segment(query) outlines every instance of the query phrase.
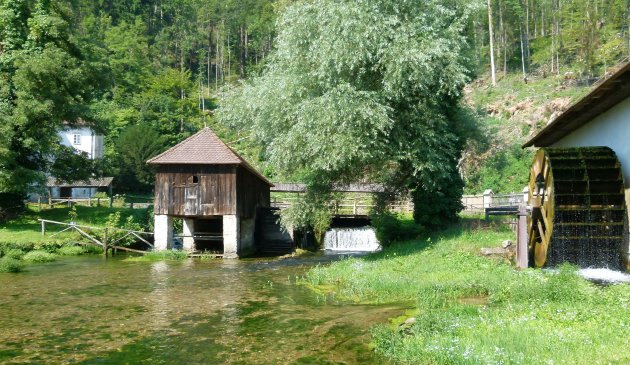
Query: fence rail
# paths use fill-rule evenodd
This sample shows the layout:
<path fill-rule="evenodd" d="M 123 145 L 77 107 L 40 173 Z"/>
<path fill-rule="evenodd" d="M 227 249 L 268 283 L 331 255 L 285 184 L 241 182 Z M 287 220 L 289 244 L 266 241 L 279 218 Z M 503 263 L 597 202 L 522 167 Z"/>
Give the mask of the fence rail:
<path fill-rule="evenodd" d="M 128 237 L 132 237 L 137 241 L 142 241 L 151 248 L 154 248 L 154 245 L 142 236 L 153 236 L 154 232 L 132 230 L 114 227 L 100 227 L 77 224 L 73 222 L 68 223 L 43 219 L 37 219 L 41 224 L 41 235 L 46 236 L 46 224 L 59 225 L 65 228 L 49 236 L 49 238 L 64 232 L 74 231 L 79 233 L 83 237 L 89 240 L 91 244 L 102 247 L 104 255 L 108 256 L 108 251 L 121 250 L 144 254 L 148 252 L 115 245 Z M 89 230 L 102 230 L 102 236 L 98 236 Z M 120 232 L 119 237 L 114 237 L 110 235 L 115 232 Z"/>
<path fill-rule="evenodd" d="M 99 197 L 77 198 L 67 197 L 69 198 L 50 198 L 38 197 L 37 202 L 29 201 L 25 201 L 25 204 L 37 204 L 40 210 L 47 206 L 47 207 L 51 208 L 64 205 L 70 207 L 76 205 L 93 206 L 97 207 L 102 206 L 111 207 L 120 207 L 134 209 L 145 209 L 153 205 L 153 198 L 144 198 L 145 201 L 141 202 L 133 201 L 124 201 L 124 197 L 119 197 L 117 196 L 113 198 L 103 198 Z M 139 199 L 137 198 L 131 197 L 131 199 Z"/>
<path fill-rule="evenodd" d="M 329 204 L 332 213 L 336 215 L 353 215 L 357 216 L 362 215 L 369 215 L 376 206 L 372 200 L 359 198 L 348 198 L 350 199 L 332 200 Z M 295 204 L 299 201 L 300 197 L 288 197 L 280 198 L 274 197 L 271 202 L 271 206 L 276 208 L 285 209 Z M 409 200 L 405 201 L 399 201 L 388 205 L 388 209 L 391 211 L 404 213 L 405 212 L 413 212 L 413 203 Z"/>

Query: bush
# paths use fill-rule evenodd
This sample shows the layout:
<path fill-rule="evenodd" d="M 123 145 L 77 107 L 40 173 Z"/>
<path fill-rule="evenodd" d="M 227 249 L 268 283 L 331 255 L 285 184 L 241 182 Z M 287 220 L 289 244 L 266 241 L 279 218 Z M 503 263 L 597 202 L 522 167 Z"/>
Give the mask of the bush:
<path fill-rule="evenodd" d="M 70 246 L 75 246 L 75 239 L 57 239 L 55 240 L 48 240 L 43 242 L 39 242 L 35 244 L 32 248 L 32 250 L 45 251 L 52 254 L 56 252 L 63 247 Z"/>
<path fill-rule="evenodd" d="M 30 251 L 34 249 L 34 243 L 28 242 L 30 243 L 19 243 L 11 241 L 0 241 L 0 251 L 4 253 L 6 255 L 10 250 L 17 249 L 26 252 Z"/>
<path fill-rule="evenodd" d="M 188 255 L 186 251 L 176 250 L 166 250 L 164 251 L 152 251 L 145 254 L 141 256 L 137 256 L 129 258 L 128 260 L 133 261 L 150 261 L 173 260 L 184 260 L 188 258 Z"/>
<path fill-rule="evenodd" d="M 59 248 L 56 253 L 59 255 L 64 256 L 76 256 L 84 254 L 87 251 L 83 248 L 85 247 L 77 246 L 66 246 Z"/>
<path fill-rule="evenodd" d="M 23 250 L 19 249 L 10 249 L 5 253 L 5 257 L 17 260 L 21 259 L 23 257 L 25 253 Z"/>
<path fill-rule="evenodd" d="M 0 272 L 7 273 L 15 273 L 19 272 L 23 270 L 24 265 L 21 261 L 7 256 L 1 259 L 0 260 Z"/>
<path fill-rule="evenodd" d="M 414 205 L 414 221 L 432 231 L 447 228 L 450 224 L 455 223 L 458 219 L 458 214 L 463 208 L 461 200 L 464 185 L 458 171 L 455 168 L 448 177 L 442 179 L 436 187 L 427 189 L 423 185 L 419 186 L 412 192 L 412 196 Z"/>
<path fill-rule="evenodd" d="M 28 253 L 24 255 L 23 260 L 26 261 L 36 263 L 42 263 L 55 261 L 56 258 L 55 255 L 49 252 L 42 250 L 36 250 L 34 251 L 28 252 Z"/>
<path fill-rule="evenodd" d="M 416 238 L 421 235 L 424 231 L 422 226 L 414 223 L 413 220 L 405 221 L 399 216 L 390 212 L 383 212 L 372 216 L 372 224 L 375 228 L 377 237 L 382 246 L 387 246 L 394 242 L 408 240 Z"/>

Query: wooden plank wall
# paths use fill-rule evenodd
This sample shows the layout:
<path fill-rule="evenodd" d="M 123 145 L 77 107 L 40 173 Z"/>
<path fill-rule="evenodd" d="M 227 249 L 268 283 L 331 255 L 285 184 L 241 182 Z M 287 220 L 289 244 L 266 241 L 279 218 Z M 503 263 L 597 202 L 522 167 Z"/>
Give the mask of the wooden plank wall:
<path fill-rule="evenodd" d="M 270 207 L 270 186 L 244 167 L 240 166 L 237 171 L 237 193 L 238 215 L 244 218 L 251 218 L 255 216 L 257 206 L 258 207 Z"/>
<path fill-rule="evenodd" d="M 156 175 L 155 192 L 155 203 L 154 210 L 155 214 L 165 214 L 177 216 L 204 216 L 237 214 L 236 183 L 236 165 L 163 165 L 158 167 Z M 198 183 L 192 183 L 192 176 L 198 176 Z"/>

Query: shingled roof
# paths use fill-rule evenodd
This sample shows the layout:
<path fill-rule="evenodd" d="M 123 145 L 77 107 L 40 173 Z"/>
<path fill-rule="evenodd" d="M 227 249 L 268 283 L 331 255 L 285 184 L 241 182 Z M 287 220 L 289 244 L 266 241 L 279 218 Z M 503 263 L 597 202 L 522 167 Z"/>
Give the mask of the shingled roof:
<path fill-rule="evenodd" d="M 233 150 L 222 141 L 211 129 L 206 127 L 183 141 L 160 154 L 148 160 L 147 164 L 158 165 L 189 164 L 202 165 L 240 165 L 247 169 L 263 180 L 271 186 L 274 186 L 268 180 Z"/>
<path fill-rule="evenodd" d="M 103 187 L 109 187 L 112 183 L 114 177 L 109 177 L 93 178 L 86 180 L 75 181 L 69 182 L 65 182 L 61 180 L 58 180 L 54 177 L 47 177 L 46 187 L 69 187 L 73 188 L 84 187 L 96 188 Z"/>

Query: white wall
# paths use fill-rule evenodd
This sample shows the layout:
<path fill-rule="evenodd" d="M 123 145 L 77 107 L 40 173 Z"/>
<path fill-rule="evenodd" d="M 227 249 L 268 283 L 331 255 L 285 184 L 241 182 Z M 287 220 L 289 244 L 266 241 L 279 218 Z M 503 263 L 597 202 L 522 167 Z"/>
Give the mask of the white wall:
<path fill-rule="evenodd" d="M 59 135 L 61 139 L 61 144 L 86 153 L 90 159 L 98 159 L 103 157 L 103 135 L 95 135 L 91 129 L 87 127 L 82 127 L 80 128 L 67 129 L 59 132 Z M 80 144 L 74 144 L 73 137 L 76 134 L 80 135 Z"/>
<path fill-rule="evenodd" d="M 626 207 L 630 207 L 630 98 L 627 98 L 606 112 L 600 115 L 591 121 L 563 138 L 554 144 L 553 147 L 576 147 L 599 146 L 607 146 L 614 150 L 621 163 L 625 186 Z M 630 252 L 630 248 L 626 251 Z"/>
<path fill-rule="evenodd" d="M 93 197 L 97 192 L 97 188 L 85 188 L 72 188 L 71 193 L 71 198 L 77 198 L 77 199 Z M 51 187 L 51 198 L 56 199 L 61 198 L 60 193 L 61 192 L 59 187 Z M 37 200 L 36 196 L 34 199 Z M 46 194 L 43 195 L 46 197 Z"/>

